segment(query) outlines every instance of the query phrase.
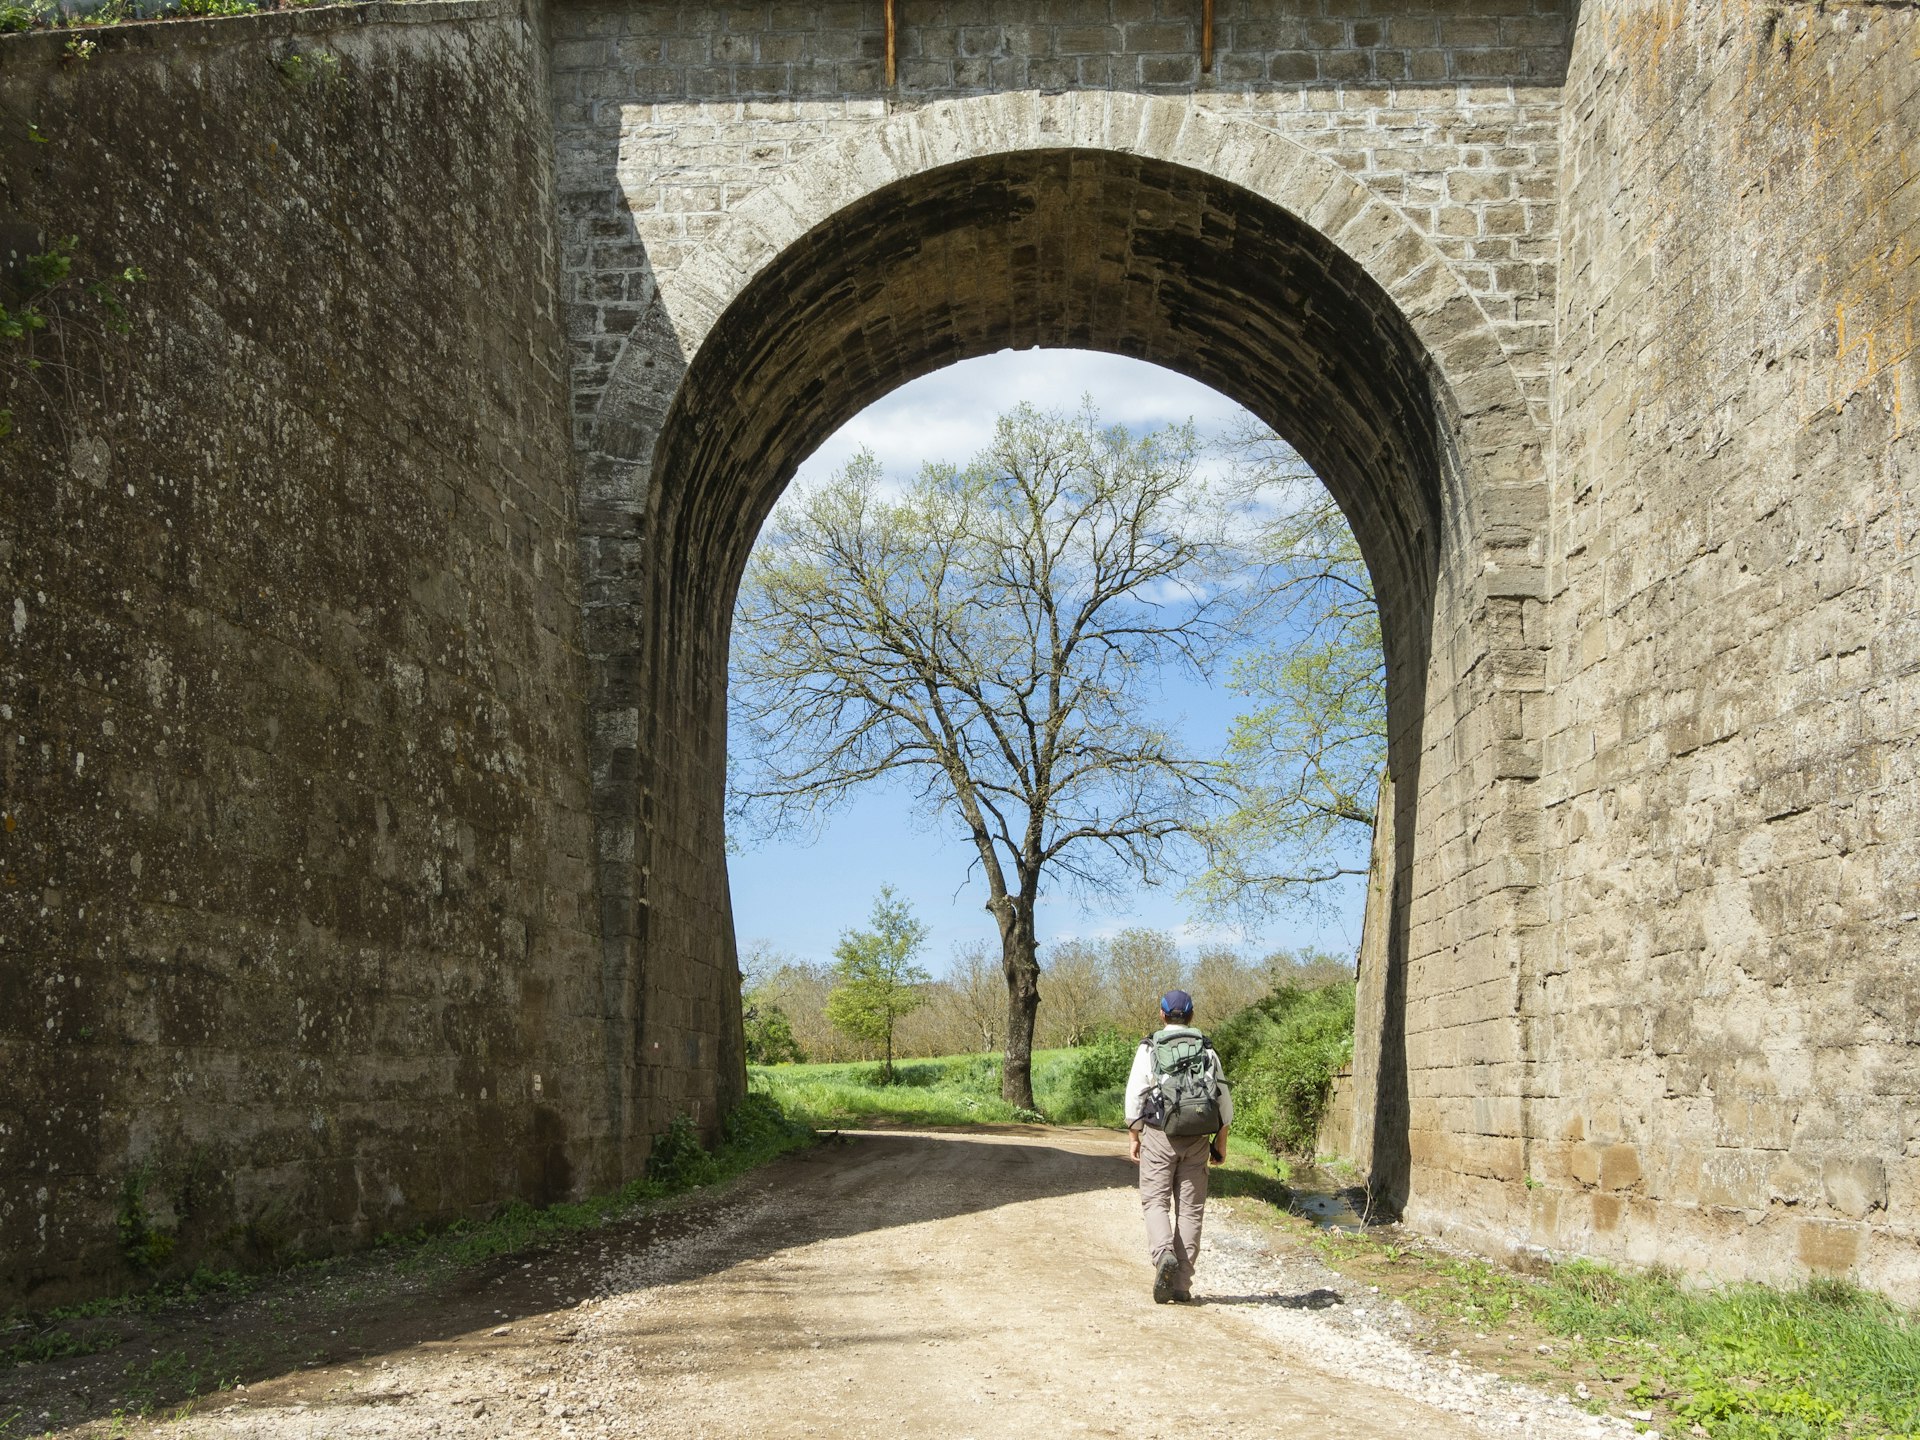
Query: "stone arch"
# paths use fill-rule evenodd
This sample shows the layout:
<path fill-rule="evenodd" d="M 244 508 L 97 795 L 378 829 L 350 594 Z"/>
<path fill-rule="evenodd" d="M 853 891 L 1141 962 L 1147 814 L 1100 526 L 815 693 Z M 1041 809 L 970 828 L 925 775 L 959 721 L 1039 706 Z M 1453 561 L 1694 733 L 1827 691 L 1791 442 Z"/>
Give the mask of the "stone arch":
<path fill-rule="evenodd" d="M 1274 203 L 1335 247 L 1378 284 L 1406 320 L 1444 383 L 1440 391 L 1455 406 L 1463 456 L 1473 463 L 1478 491 L 1500 491 L 1503 522 L 1527 526 L 1543 521 L 1544 440 L 1498 332 L 1453 265 L 1400 211 L 1328 158 L 1254 121 L 1225 117 L 1181 100 L 1127 93 L 1075 91 L 1052 95 L 1012 92 L 944 101 L 888 117 L 866 133 L 812 154 L 789 175 L 736 205 L 693 260 L 660 282 L 660 291 L 623 350 L 596 410 L 588 451 L 627 464 L 629 493 L 644 494 L 664 401 L 655 368 L 664 355 L 676 375 L 700 348 L 730 304 L 789 247 L 851 205 L 913 175 L 990 156 L 1040 150 L 1079 150 L 1133 155 L 1213 177 Z M 635 424 L 634 410 L 650 411 L 648 424 Z M 1502 549 L 1512 550 L 1517 536 L 1503 536 Z"/>
<path fill-rule="evenodd" d="M 891 117 L 860 139 L 814 153 L 784 180 L 749 199 L 660 290 L 616 366 L 593 427 L 589 465 L 622 476 L 636 516 L 631 644 L 601 727 L 628 741 L 601 805 L 603 849 L 630 880 L 611 908 L 633 918 L 627 967 L 610 966 L 609 1005 L 634 1016 L 626 1069 L 608 1074 L 630 1124 L 650 1132 L 676 1107 L 723 1108 L 742 1083 L 722 814 L 727 636 L 735 587 L 762 520 L 800 462 L 842 421 L 897 384 L 975 353 L 1045 344 L 1114 350 L 1182 370 L 1246 404 L 1294 442 L 1346 509 L 1377 578 L 1388 638 L 1394 807 L 1389 924 L 1373 984 L 1377 1032 L 1366 1039 L 1375 1177 L 1394 1204 L 1405 1199 L 1419 1125 L 1447 1122 L 1409 1109 L 1405 990 L 1409 968 L 1464 963 L 1469 990 L 1500 971 L 1510 995 L 1480 1002 L 1489 1022 L 1520 1032 L 1521 949 L 1512 890 L 1526 884 L 1528 738 L 1503 693 L 1538 668 L 1519 654 L 1517 604 L 1541 593 L 1542 441 L 1494 327 L 1448 263 L 1393 207 L 1329 162 L 1269 131 L 1173 101 L 1118 94 L 1026 94 L 958 100 Z M 1523 1035 L 1498 1047 L 1524 1054 Z"/>

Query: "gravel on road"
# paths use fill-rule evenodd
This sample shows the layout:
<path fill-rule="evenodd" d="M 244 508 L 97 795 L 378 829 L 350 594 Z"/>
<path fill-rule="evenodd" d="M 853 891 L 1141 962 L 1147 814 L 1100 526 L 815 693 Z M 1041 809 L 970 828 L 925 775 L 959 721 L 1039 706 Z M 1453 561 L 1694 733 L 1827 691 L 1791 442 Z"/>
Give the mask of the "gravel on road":
<path fill-rule="evenodd" d="M 1010 1126 L 954 1131 L 859 1131 L 746 1176 L 713 1199 L 682 1208 L 671 1225 L 593 1233 L 485 1281 L 502 1295 L 529 1287 L 557 1303 L 497 1306 L 498 1324 L 482 1321 L 489 1290 L 465 1297 L 459 1325 L 425 1312 L 375 1353 L 299 1369 L 201 1399 L 184 1414 L 111 1430 L 105 1420 L 51 1433 L 277 1440 L 519 1440 L 523 1437 L 1057 1436 L 1133 1436 L 1180 1415 L 1212 1437 L 1331 1436 L 1589 1440 L 1634 1433 L 1631 1426 L 1424 1349 L 1401 1307 L 1324 1267 L 1305 1246 L 1236 1217 L 1237 1200 L 1210 1205 L 1193 1305 L 1154 1305 L 1136 1193 L 1123 1139 L 1111 1132 Z"/>

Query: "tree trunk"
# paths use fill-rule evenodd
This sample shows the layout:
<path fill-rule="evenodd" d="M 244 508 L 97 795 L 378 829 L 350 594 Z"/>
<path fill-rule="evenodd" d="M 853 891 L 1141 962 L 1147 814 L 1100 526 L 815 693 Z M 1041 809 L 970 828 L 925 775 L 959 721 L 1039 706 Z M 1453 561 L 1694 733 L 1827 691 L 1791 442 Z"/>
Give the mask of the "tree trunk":
<path fill-rule="evenodd" d="M 1032 1042 L 1039 997 L 1039 970 L 1030 885 L 1020 896 L 1007 899 L 997 915 L 1002 943 L 1002 961 L 1008 987 L 1008 1025 L 1003 1067 L 1002 1097 L 1018 1108 L 1036 1110 L 1032 1084 Z"/>

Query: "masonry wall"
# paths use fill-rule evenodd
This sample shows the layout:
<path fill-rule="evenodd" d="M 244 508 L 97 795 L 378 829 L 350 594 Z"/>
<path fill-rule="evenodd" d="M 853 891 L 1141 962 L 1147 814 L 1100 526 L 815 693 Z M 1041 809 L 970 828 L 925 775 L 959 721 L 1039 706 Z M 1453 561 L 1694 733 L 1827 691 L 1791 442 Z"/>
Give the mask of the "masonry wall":
<path fill-rule="evenodd" d="M 1325 154 L 1399 208 L 1461 272 L 1532 385 L 1538 416 L 1544 423 L 1555 259 L 1551 230 L 1558 161 L 1559 90 L 1571 25 L 1566 0 L 1417 0 L 1386 6 L 1353 0 L 1282 6 L 1269 0 L 1219 0 L 1214 70 L 1201 72 L 1200 8 L 1186 0 L 919 0 L 900 13 L 897 85 L 885 85 L 884 22 L 880 0 L 761 0 L 739 5 L 658 5 L 559 0 L 554 10 L 555 117 L 561 156 L 562 236 L 578 421 L 584 436 L 635 308 L 647 305 L 733 207 L 824 144 L 856 134 L 887 114 L 955 96 L 1013 91 L 1108 90 L 1186 97 L 1215 112 L 1249 117 Z"/>
<path fill-rule="evenodd" d="M 709 299 L 687 277 L 739 206 L 895 114 L 966 97 L 1082 90 L 1168 98 L 1307 146 L 1392 205 L 1473 302 L 1454 315 L 1519 382 L 1512 449 L 1550 442 L 1550 530 L 1528 505 L 1539 455 L 1479 454 L 1433 551 L 1446 571 L 1427 606 L 1417 763 L 1399 777 L 1385 924 L 1370 927 L 1354 1123 L 1420 1223 L 1498 1250 L 1529 1244 L 1743 1274 L 1851 1273 L 1896 1290 L 1920 1278 L 1919 785 L 1914 503 L 1920 11 L 1871 0 L 1838 10 L 1515 0 L 1220 2 L 1210 74 L 1188 0 L 919 0 L 903 8 L 899 84 L 884 85 L 879 3 L 556 4 L 551 24 L 506 2 L 462 0 L 100 30 L 83 58 L 59 34 L 0 38 L 0 247 L 24 255 L 72 234 L 81 277 L 139 265 L 128 336 L 69 326 L 71 371 L 6 372 L 19 430 L 0 462 L 0 1290 L 40 1300 L 193 1265 L 325 1249 L 423 1221 L 612 1182 L 675 1109 L 711 1124 L 743 1083 L 717 806 L 719 713 L 650 710 L 649 675 L 712 665 L 725 617 L 651 614 L 661 575 L 742 523 L 716 491 L 651 535 L 654 442 L 704 333 L 683 322 Z M 690 468 L 724 447 L 684 416 Z"/>
<path fill-rule="evenodd" d="M 90 59 L 66 55 L 62 34 L 0 38 L 0 219 L 16 252 L 76 235 L 79 275 L 138 265 L 127 338 L 92 344 L 72 325 L 78 377 L 43 394 L 10 370 L 18 436 L 0 446 L 0 1215 L 0 1293 L 37 1302 L 213 1263 L 286 1258 L 523 1198 L 544 1202 L 614 1178 L 593 873 L 565 362 L 555 312 L 548 104 L 540 29 L 510 4 L 394 5 L 96 30 Z"/>
<path fill-rule="evenodd" d="M 1553 951 L 1533 997 L 1537 1088 L 1524 1115 L 1530 1190 L 1512 1229 L 1557 1247 L 1724 1274 L 1850 1273 L 1907 1296 L 1920 1281 L 1920 470 L 1920 150 L 1920 10 L 1898 6 L 1596 4 L 1581 10 L 1564 126 L 1553 717 L 1545 754 Z"/>

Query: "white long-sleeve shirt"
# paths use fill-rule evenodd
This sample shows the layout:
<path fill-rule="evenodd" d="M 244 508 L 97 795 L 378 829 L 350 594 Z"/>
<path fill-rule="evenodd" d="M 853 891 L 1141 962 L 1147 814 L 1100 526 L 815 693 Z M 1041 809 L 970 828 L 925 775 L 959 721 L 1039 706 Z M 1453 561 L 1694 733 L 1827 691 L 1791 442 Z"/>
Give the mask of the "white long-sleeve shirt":
<path fill-rule="evenodd" d="M 1139 1128 L 1146 1098 L 1153 1086 L 1153 1068 L 1150 1041 L 1143 1041 L 1136 1049 L 1125 1094 L 1125 1120 L 1129 1128 Z M 1209 1048 L 1207 1054 L 1215 1075 L 1222 1127 L 1230 1126 L 1233 1112 L 1231 1092 L 1225 1081 L 1224 1070 L 1217 1052 Z"/>

